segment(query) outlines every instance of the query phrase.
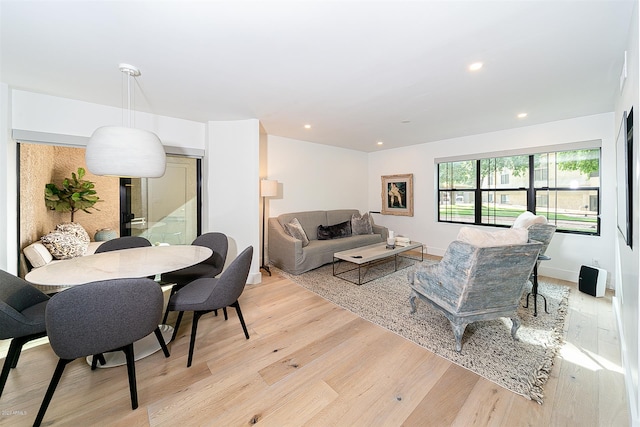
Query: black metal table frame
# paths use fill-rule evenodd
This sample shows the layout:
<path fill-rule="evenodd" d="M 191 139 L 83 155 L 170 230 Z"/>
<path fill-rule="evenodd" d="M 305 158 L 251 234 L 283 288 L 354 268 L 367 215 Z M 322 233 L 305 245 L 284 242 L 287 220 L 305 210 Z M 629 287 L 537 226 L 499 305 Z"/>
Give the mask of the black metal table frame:
<path fill-rule="evenodd" d="M 537 317 L 538 310 L 537 309 L 537 297 L 539 296 L 543 298 L 544 304 L 544 310 L 546 314 L 549 314 L 546 297 L 538 292 L 538 262 L 541 261 L 550 260 L 551 258 L 547 256 L 543 255 L 539 255 L 533 270 L 532 274 L 533 278 L 532 291 L 527 294 L 527 298 L 526 305 L 524 305 L 524 309 L 529 307 L 529 296 L 533 296 L 534 310 L 534 317 Z"/>
<path fill-rule="evenodd" d="M 361 285 L 386 276 L 395 272 L 409 267 L 410 265 L 398 269 L 398 257 L 410 259 L 415 261 L 419 261 L 417 257 L 402 255 L 404 252 L 393 255 L 394 261 L 394 271 L 382 275 L 378 277 L 375 277 L 363 282 L 362 280 L 366 275 L 369 268 L 376 265 L 390 262 L 390 257 L 386 257 L 358 264 L 338 258 L 334 257 L 332 265 L 333 271 L 333 276 L 346 281 L 360 286 Z M 342 261 L 357 265 L 358 266 L 341 272 L 336 272 L 336 264 L 340 265 Z M 357 269 L 358 271 L 358 283 L 340 276 Z M 421 248 L 421 253 L 420 262 L 424 261 L 424 253 Z M 363 267 L 367 270 L 364 274 L 360 274 Z"/>

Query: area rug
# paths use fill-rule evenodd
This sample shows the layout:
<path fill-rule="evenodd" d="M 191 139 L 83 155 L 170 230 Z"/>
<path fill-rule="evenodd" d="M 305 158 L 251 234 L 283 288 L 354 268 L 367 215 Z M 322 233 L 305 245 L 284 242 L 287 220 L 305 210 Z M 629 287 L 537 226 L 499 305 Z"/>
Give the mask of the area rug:
<path fill-rule="evenodd" d="M 296 276 L 275 268 L 274 271 L 330 301 L 364 318 L 420 345 L 436 354 L 481 376 L 507 389 L 539 403 L 543 402 L 543 387 L 548 377 L 556 354 L 562 344 L 563 328 L 568 302 L 569 288 L 539 281 L 539 292 L 547 297 L 549 314 L 544 313 L 543 299 L 538 298 L 538 317 L 533 316 L 532 298 L 528 309 L 522 306 L 526 301 L 526 292 L 518 313 L 522 322 L 517 334 L 519 341 L 513 340 L 510 333 L 511 319 L 475 322 L 467 326 L 463 339 L 462 353 L 455 352 L 455 341 L 450 324 L 443 314 L 423 301 L 416 300 L 417 312 L 412 315 L 409 302 L 410 290 L 406 273 L 419 267 L 421 263 L 417 264 L 371 281 L 360 286 L 332 276 L 332 265 L 327 265 L 303 274 Z M 435 261 L 424 260 L 422 264 L 429 264 Z"/>

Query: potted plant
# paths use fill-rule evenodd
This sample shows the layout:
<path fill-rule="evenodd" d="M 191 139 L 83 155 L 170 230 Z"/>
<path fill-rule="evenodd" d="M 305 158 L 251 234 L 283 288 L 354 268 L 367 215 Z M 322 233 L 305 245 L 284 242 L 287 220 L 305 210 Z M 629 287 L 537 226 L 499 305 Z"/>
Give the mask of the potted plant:
<path fill-rule="evenodd" d="M 71 222 L 74 223 L 74 215 L 79 209 L 91 215 L 90 209 L 100 210 L 93 206 L 100 200 L 94 189 L 95 186 L 93 182 L 83 179 L 86 172 L 84 168 L 80 167 L 77 170 L 77 174 L 72 172 L 71 177 L 63 180 L 61 189 L 53 183 L 45 184 L 45 203 L 48 208 L 62 213 L 67 212 L 71 212 Z"/>

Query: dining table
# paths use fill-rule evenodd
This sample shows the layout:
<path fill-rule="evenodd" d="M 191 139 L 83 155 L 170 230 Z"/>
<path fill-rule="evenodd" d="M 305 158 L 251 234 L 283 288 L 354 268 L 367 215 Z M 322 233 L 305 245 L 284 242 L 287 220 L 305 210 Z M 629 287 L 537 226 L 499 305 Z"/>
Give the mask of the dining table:
<path fill-rule="evenodd" d="M 161 245 L 117 250 L 83 256 L 51 263 L 32 270 L 25 276 L 25 280 L 36 285 L 57 287 L 82 285 L 97 281 L 116 279 L 149 277 L 191 266 L 203 261 L 210 257 L 213 253 L 210 248 L 193 245 Z M 160 350 L 160 346 L 154 333 L 134 343 L 134 352 L 136 360 L 146 357 Z M 104 353 L 105 364 L 97 366 L 102 368 L 124 365 L 126 361 L 123 352 Z M 169 325 L 158 325 L 167 344 L 170 342 L 173 332 L 173 327 Z M 91 356 L 86 359 L 90 365 Z"/>

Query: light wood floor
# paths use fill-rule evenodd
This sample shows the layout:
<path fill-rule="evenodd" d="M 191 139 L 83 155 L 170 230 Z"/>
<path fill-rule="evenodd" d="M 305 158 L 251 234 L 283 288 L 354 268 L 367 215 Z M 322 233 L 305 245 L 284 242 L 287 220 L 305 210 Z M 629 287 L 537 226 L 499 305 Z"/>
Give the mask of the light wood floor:
<path fill-rule="evenodd" d="M 84 361 L 77 360 L 68 365 L 42 425 L 201 426 L 240 426 L 254 424 L 269 426 L 449 426 L 628 426 L 628 416 L 615 322 L 609 296 L 597 299 L 578 292 L 575 284 L 562 282 L 572 288 L 566 325 L 566 343 L 554 364 L 551 377 L 545 387 L 545 402 L 541 405 L 514 394 L 384 329 L 365 321 L 285 279 L 265 276 L 262 284 L 248 286 L 239 300 L 252 338 L 245 340 L 234 310 L 229 308 L 230 319 L 206 315 L 200 322 L 193 367 L 186 369 L 186 362 L 191 318 L 185 316 L 178 339 L 170 345 L 171 357 L 167 359 L 159 352 L 136 363 L 140 408 L 131 411 L 125 367 L 102 369 L 92 372 Z M 32 425 L 57 360 L 47 343 L 24 350 L 17 368 L 12 370 L 0 403 L 0 425 L 23 426 Z"/>

